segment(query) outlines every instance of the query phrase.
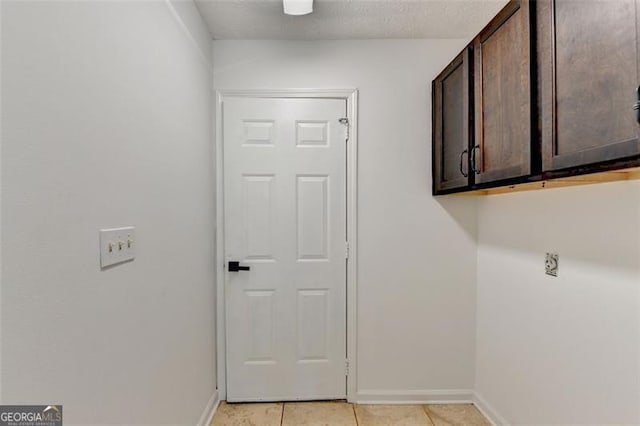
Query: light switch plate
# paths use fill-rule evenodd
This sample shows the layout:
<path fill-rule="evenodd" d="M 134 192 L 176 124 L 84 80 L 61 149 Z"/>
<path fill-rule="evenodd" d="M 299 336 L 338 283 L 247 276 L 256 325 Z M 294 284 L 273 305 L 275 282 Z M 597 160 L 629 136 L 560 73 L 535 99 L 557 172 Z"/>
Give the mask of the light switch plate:
<path fill-rule="evenodd" d="M 545 262 L 545 274 L 552 276 L 557 277 L 558 273 L 559 263 L 559 253 L 546 253 Z"/>
<path fill-rule="evenodd" d="M 100 230 L 100 259 L 102 268 L 128 261 L 133 260 L 135 256 L 135 226 L 124 227 Z"/>

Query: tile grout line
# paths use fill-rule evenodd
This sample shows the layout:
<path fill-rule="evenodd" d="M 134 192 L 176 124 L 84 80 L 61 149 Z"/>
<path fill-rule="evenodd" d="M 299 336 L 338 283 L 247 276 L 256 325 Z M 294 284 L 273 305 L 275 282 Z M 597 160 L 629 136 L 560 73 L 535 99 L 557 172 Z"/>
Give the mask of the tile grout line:
<path fill-rule="evenodd" d="M 428 409 L 426 404 L 424 404 L 422 405 L 423 411 L 424 411 L 432 426 L 435 426 L 435 423 L 431 417 Z"/>
<path fill-rule="evenodd" d="M 356 426 L 360 426 L 359 425 L 358 417 L 355 409 L 355 404 L 351 404 L 354 415 L 355 420 L 356 422 Z"/>
<path fill-rule="evenodd" d="M 282 404 L 281 419 L 280 426 L 283 426 L 284 413 L 284 409 L 285 403 L 284 401 Z"/>

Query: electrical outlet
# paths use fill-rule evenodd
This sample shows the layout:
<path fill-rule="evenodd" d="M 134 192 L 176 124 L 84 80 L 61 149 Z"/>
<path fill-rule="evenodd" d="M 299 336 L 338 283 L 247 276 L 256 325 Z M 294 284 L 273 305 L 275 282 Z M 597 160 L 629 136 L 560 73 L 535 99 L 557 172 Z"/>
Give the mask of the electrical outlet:
<path fill-rule="evenodd" d="M 557 277 L 558 273 L 559 263 L 559 253 L 551 253 L 547 252 L 545 260 L 545 274 L 552 276 Z"/>

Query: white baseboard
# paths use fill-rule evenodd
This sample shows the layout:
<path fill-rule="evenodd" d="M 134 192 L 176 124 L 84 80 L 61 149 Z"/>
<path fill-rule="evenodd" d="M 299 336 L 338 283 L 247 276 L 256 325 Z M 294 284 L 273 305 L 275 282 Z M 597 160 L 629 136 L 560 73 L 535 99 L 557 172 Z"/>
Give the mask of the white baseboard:
<path fill-rule="evenodd" d="M 474 391 L 465 389 L 463 390 L 407 390 L 403 391 L 395 390 L 361 390 L 356 393 L 355 397 L 348 401 L 358 404 L 440 404 L 473 403 Z"/>
<path fill-rule="evenodd" d="M 476 392 L 474 392 L 473 399 L 473 403 L 484 416 L 495 426 L 506 426 L 510 424 L 480 395 Z"/>
<path fill-rule="evenodd" d="M 215 390 L 213 395 L 212 395 L 205 408 L 196 426 L 209 426 L 218 407 L 220 403 L 219 393 L 218 390 Z"/>

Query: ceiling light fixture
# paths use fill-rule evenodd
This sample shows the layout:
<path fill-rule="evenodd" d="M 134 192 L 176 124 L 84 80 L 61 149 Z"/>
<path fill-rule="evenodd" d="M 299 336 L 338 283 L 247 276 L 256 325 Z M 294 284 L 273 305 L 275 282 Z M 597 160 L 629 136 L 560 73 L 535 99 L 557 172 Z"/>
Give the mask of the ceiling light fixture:
<path fill-rule="evenodd" d="M 296 16 L 309 14 L 313 12 L 313 0 L 283 0 L 284 13 L 288 15 L 296 15 Z"/>

